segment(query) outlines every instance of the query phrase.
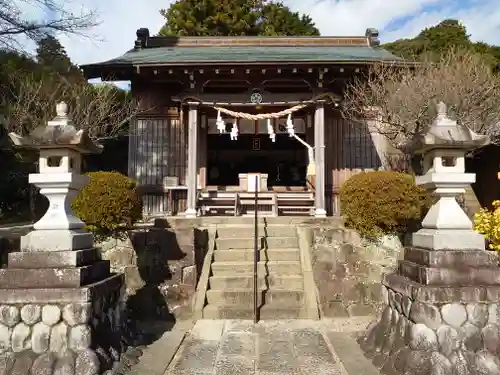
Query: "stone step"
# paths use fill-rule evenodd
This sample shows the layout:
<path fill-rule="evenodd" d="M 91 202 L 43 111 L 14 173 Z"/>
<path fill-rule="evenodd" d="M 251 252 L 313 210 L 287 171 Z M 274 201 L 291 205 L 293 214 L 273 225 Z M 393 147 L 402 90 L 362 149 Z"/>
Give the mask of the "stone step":
<path fill-rule="evenodd" d="M 293 225 L 285 225 L 281 226 L 267 226 L 265 230 L 266 236 L 269 237 L 293 237 L 297 235 L 297 231 L 295 226 Z"/>
<path fill-rule="evenodd" d="M 207 303 L 219 306 L 224 305 L 252 305 L 254 300 L 254 295 L 252 289 L 231 289 L 221 290 L 211 289 L 207 291 Z M 276 303 L 281 304 L 284 306 L 301 306 L 304 295 L 304 290 L 270 290 L 260 290 L 257 294 L 259 304 L 268 303 Z"/>
<path fill-rule="evenodd" d="M 226 225 L 228 226 L 218 227 L 217 232 L 218 238 L 253 238 L 255 234 L 255 230 L 254 226 L 242 225 Z M 277 225 L 275 226 L 258 226 L 258 232 L 257 230 L 259 236 L 276 237 L 292 237 L 296 235 L 296 229 L 294 226 L 284 225 Z"/>
<path fill-rule="evenodd" d="M 268 249 L 283 248 L 298 248 L 299 245 L 297 236 L 293 236 L 289 237 L 269 237 L 265 239 L 265 245 L 266 243 Z"/>
<path fill-rule="evenodd" d="M 233 238 L 216 238 L 216 249 L 219 250 L 242 249 L 254 248 L 254 238 L 242 238 L 237 237 Z M 259 236 L 258 241 L 258 245 L 259 249 L 264 248 L 264 238 Z"/>
<path fill-rule="evenodd" d="M 291 237 L 266 237 L 268 238 L 260 237 L 258 239 L 258 244 L 259 248 L 267 248 L 271 249 L 278 248 L 298 248 L 298 239 L 295 235 Z M 216 249 L 221 250 L 228 249 L 243 249 L 254 248 L 254 238 L 244 238 L 237 237 L 233 238 L 216 238 Z"/>
<path fill-rule="evenodd" d="M 273 289 L 282 289 L 303 290 L 303 277 L 296 275 L 283 275 L 279 276 L 258 277 L 258 282 L 259 288 L 267 287 L 268 286 Z M 243 275 L 241 276 L 211 276 L 209 280 L 210 284 L 210 289 L 225 289 L 248 288 L 253 288 L 253 275 Z"/>
<path fill-rule="evenodd" d="M 264 261 L 264 260 L 277 261 L 300 261 L 300 254 L 298 249 L 270 249 L 268 250 L 260 250 L 258 259 Z M 230 261 L 253 261 L 255 255 L 253 249 L 244 249 L 242 250 L 232 249 L 230 250 L 218 250 L 214 251 L 214 260 L 223 262 Z"/>
<path fill-rule="evenodd" d="M 253 306 L 247 307 L 237 306 L 233 305 L 219 306 L 208 304 L 203 311 L 203 319 L 232 319 L 253 320 Z M 296 319 L 303 319 L 308 317 L 303 316 L 301 307 L 285 307 L 277 305 L 266 305 L 258 308 L 258 313 L 260 320 Z"/>
<path fill-rule="evenodd" d="M 267 272 L 272 275 L 302 275 L 302 269 L 300 261 L 260 261 L 257 266 L 259 275 L 265 275 Z M 230 276 L 248 274 L 253 274 L 253 261 L 231 262 L 219 262 L 217 261 L 212 263 L 211 268 L 214 276 Z"/>

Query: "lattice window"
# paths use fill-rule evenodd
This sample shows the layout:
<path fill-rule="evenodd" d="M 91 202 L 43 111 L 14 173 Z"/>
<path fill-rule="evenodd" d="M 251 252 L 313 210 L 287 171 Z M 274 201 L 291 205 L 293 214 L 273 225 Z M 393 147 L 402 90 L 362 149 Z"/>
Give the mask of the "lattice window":
<path fill-rule="evenodd" d="M 377 154 L 370 134 L 366 125 L 361 124 L 351 123 L 346 129 L 343 136 L 343 167 L 349 169 L 366 169 L 377 168 Z"/>

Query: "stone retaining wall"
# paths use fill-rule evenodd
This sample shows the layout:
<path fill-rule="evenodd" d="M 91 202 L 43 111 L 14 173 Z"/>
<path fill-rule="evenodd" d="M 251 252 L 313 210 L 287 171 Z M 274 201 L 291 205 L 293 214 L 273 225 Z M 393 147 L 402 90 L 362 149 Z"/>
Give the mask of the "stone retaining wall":
<path fill-rule="evenodd" d="M 377 320 L 373 321 L 359 342 L 362 348 L 382 374 L 406 373 L 411 374 L 476 375 L 492 375 L 500 373 L 500 363 L 497 358 L 500 348 L 500 312 L 498 302 L 499 286 L 487 286 L 483 288 L 465 287 L 444 287 L 438 292 L 424 289 L 427 287 L 415 285 L 415 290 L 396 290 L 385 284 L 398 284 L 390 280 L 397 280 L 397 275 L 386 275 L 382 295 L 385 307 Z"/>
<path fill-rule="evenodd" d="M 45 374 L 64 375 L 73 374 L 77 375 L 84 374 L 92 375 L 101 373 L 105 369 L 109 369 L 119 361 L 126 345 L 122 341 L 121 319 L 123 305 L 117 302 L 123 300 L 119 290 L 96 298 L 90 303 L 4 304 L 0 305 L 0 353 L 3 353 L 0 365 L 0 374 Z"/>
<path fill-rule="evenodd" d="M 382 305 L 381 296 L 381 284 L 382 274 L 393 270 L 402 251 L 402 245 L 400 239 L 396 236 L 383 238 L 379 243 L 363 241 L 356 231 L 343 228 L 312 227 L 309 241 L 311 242 L 313 271 L 323 315 L 329 317 L 341 317 L 374 315 Z"/>
<path fill-rule="evenodd" d="M 128 232 L 122 239 L 113 239 L 97 244 L 100 248 L 103 259 L 110 260 L 112 270 L 116 272 L 123 272 L 125 276 L 125 281 L 129 304 L 136 318 L 141 319 L 173 317 L 178 318 L 187 318 L 191 311 L 189 300 L 195 290 L 205 251 L 207 241 L 206 232 L 191 228 L 162 228 L 140 229 Z"/>

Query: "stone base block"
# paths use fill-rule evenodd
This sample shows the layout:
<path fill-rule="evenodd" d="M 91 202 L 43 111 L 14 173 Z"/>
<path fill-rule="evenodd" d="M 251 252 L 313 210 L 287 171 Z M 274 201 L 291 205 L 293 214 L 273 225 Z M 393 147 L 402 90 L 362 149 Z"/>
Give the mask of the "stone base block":
<path fill-rule="evenodd" d="M 471 230 L 466 230 L 422 229 L 413 234 L 412 241 L 413 246 L 419 248 L 437 250 L 485 250 L 485 241 L 484 236 Z"/>
<path fill-rule="evenodd" d="M 467 285 L 500 285 L 500 269 L 497 265 L 486 267 L 468 267 L 458 266 L 458 268 L 447 268 L 429 267 L 411 262 L 406 260 L 401 260 L 398 262 L 399 268 L 399 273 L 418 283 L 425 285 L 454 285 L 458 286 Z"/>
<path fill-rule="evenodd" d="M 365 353 L 380 370 L 381 374 L 392 375 L 500 375 L 500 313 L 498 301 L 499 286 L 470 287 L 478 289 L 477 292 L 463 288 L 455 288 L 455 295 L 448 295 L 453 287 L 435 287 L 421 286 L 399 275 L 392 274 L 385 278 L 382 292 L 385 306 L 379 318 L 371 324 L 359 342 Z M 441 294 L 451 296 L 450 300 L 425 298 L 425 290 L 439 296 L 439 289 L 443 289 Z"/>
<path fill-rule="evenodd" d="M 83 230 L 35 230 L 22 237 L 20 247 L 22 252 L 32 252 L 39 251 L 48 252 L 65 251 L 87 249 L 93 248 L 93 235 L 90 233 Z"/>
<path fill-rule="evenodd" d="M 101 260 L 85 266 L 79 267 L 55 268 L 21 269 L 8 268 L 4 269 L 0 269 L 0 288 L 9 288 L 13 289 L 26 288 L 53 288 L 78 287 L 90 284 L 108 277 L 110 273 L 110 266 L 108 260 Z"/>
<path fill-rule="evenodd" d="M 45 252 L 14 252 L 8 254 L 8 267 L 16 269 L 31 269 L 54 268 L 80 267 L 101 260 L 100 249 L 94 248 L 81 250 L 71 251 Z"/>
<path fill-rule="evenodd" d="M 125 350 L 121 337 L 122 311 L 123 275 L 113 275 L 104 280 L 84 288 L 46 289 L 0 289 L 0 361 L 2 374 L 76 374 L 96 375 L 111 368 Z"/>
<path fill-rule="evenodd" d="M 467 269 L 470 267 L 498 267 L 499 261 L 497 253 L 492 251 L 482 250 L 473 251 L 467 250 L 433 250 L 411 247 L 407 247 L 404 251 L 404 259 L 411 262 L 428 267 L 436 268 L 437 267 L 459 269 Z"/>

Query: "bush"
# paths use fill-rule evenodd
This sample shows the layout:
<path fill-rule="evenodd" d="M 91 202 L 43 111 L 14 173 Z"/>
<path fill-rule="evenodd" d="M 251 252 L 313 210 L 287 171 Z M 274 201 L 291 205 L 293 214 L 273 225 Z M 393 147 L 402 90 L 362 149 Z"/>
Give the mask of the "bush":
<path fill-rule="evenodd" d="M 72 204 L 73 209 L 75 213 L 80 219 L 86 223 L 88 230 L 99 236 L 104 237 L 117 235 L 124 230 L 129 229 L 134 223 L 142 218 L 142 201 L 136 190 L 136 185 L 135 181 L 117 172 L 92 172 L 87 174 L 90 178 L 90 182 L 82 190 Z"/>
<path fill-rule="evenodd" d="M 475 231 L 484 235 L 489 244 L 489 249 L 500 251 L 500 201 L 498 199 L 492 203 L 494 209 L 491 211 L 485 208 L 481 208 L 474 216 L 474 229 Z"/>
<path fill-rule="evenodd" d="M 362 235 L 369 238 L 378 238 L 385 234 L 402 234 L 417 229 L 429 207 L 431 202 L 429 195 L 421 188 L 415 185 L 414 176 L 404 173 L 389 171 L 377 171 L 375 172 L 365 172 L 355 175 L 346 181 L 341 188 L 340 193 L 341 212 L 347 226 L 356 230 Z"/>

